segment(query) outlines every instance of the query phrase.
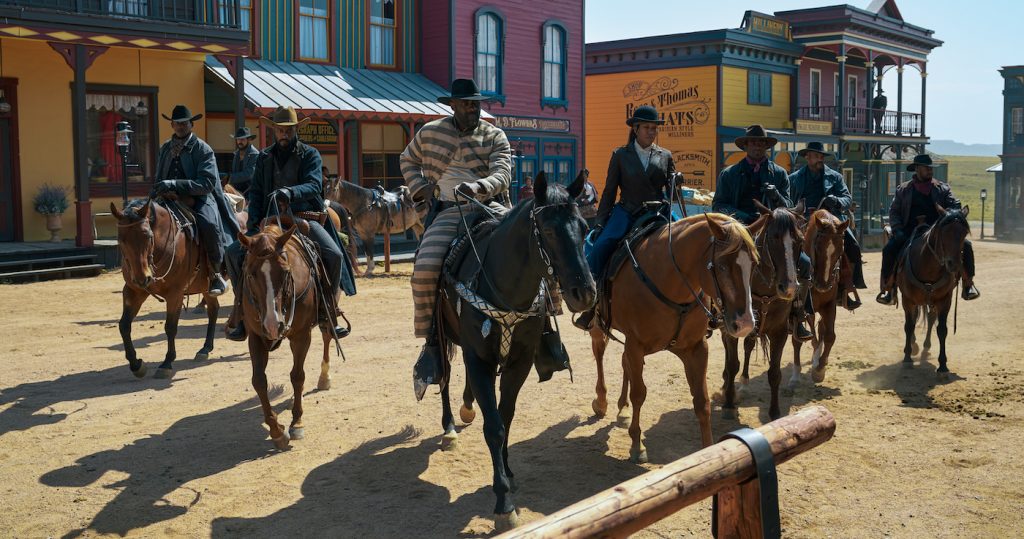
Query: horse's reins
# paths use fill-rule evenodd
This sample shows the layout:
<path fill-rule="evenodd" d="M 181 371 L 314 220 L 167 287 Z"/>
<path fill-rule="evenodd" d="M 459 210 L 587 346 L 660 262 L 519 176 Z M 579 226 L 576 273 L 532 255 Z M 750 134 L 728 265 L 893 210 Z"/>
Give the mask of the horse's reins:
<path fill-rule="evenodd" d="M 164 273 L 159 277 L 154 278 L 154 283 L 162 281 L 168 276 L 174 267 L 174 263 L 176 251 L 173 247 L 176 243 L 183 229 L 179 224 L 173 213 L 168 210 L 170 217 L 173 233 L 174 234 L 170 235 L 165 243 L 164 250 L 167 251 L 167 247 L 171 245 L 170 252 L 170 260 Z M 153 252 L 155 249 L 155 234 L 152 234 L 148 241 L 149 249 L 148 258 L 151 267 L 158 267 L 158 265 L 153 259 Z M 116 226 L 119 228 L 126 228 L 140 225 L 148 220 L 143 218 L 137 221 L 124 224 L 119 222 Z M 165 301 L 162 297 L 148 290 L 148 286 L 146 291 L 161 301 Z M 156 210 L 151 210 L 154 211 L 153 218 L 155 222 L 156 219 Z M 125 258 L 123 262 L 130 266 L 130 264 Z M 152 197 L 148 202 L 152 206 Z M 185 289 L 191 284 L 191 279 Z"/>

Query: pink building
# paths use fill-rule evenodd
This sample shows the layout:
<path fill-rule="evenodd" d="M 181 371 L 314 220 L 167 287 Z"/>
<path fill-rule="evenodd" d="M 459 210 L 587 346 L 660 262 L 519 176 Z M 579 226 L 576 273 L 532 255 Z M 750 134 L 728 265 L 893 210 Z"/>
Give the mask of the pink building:
<path fill-rule="evenodd" d="M 508 0 L 498 3 L 475 0 L 423 0 L 420 12 L 420 73 L 447 89 L 453 78 L 474 78 L 483 93 L 493 95 L 495 100 L 484 107 L 505 131 L 518 157 L 515 178 L 519 182 L 543 169 L 564 184 L 570 182 L 578 170 L 586 166 L 583 144 L 584 98 L 583 60 L 584 50 L 584 2 L 580 0 L 544 3 L 544 9 L 538 9 L 537 3 L 524 0 Z"/>

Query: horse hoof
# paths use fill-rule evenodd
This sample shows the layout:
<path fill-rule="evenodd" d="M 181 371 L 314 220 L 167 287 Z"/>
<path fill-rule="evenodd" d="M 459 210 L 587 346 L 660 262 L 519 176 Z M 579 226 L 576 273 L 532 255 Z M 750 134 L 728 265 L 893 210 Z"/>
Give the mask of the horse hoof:
<path fill-rule="evenodd" d="M 299 440 L 304 438 L 304 427 L 291 427 L 289 430 L 289 435 L 292 440 Z"/>
<path fill-rule="evenodd" d="M 471 424 L 475 420 L 476 414 L 474 409 L 463 404 L 459 410 L 460 418 L 464 424 Z"/>
<path fill-rule="evenodd" d="M 137 378 L 142 378 L 146 376 L 148 370 L 145 363 L 140 363 L 139 369 L 130 369 L 133 375 Z"/>
<path fill-rule="evenodd" d="M 944 382 L 951 380 L 950 379 L 950 372 L 948 371 L 937 371 L 936 375 L 938 380 Z"/>
<path fill-rule="evenodd" d="M 915 342 L 912 346 L 911 355 L 918 355 L 919 351 L 920 351 L 919 347 Z"/>
<path fill-rule="evenodd" d="M 711 399 L 712 403 L 719 404 L 723 402 L 724 402 L 724 392 L 722 391 L 717 391 L 711 395 Z"/>
<path fill-rule="evenodd" d="M 195 356 L 194 359 L 196 361 L 207 361 L 209 358 L 209 353 L 199 351 Z"/>
<path fill-rule="evenodd" d="M 442 451 L 455 451 L 458 447 L 458 434 L 454 432 L 449 433 L 445 433 L 442 437 L 441 442 L 441 447 Z"/>
<path fill-rule="evenodd" d="M 620 411 L 616 419 L 616 423 L 618 427 L 624 428 L 628 428 L 631 423 L 631 415 L 628 413 L 624 413 Z"/>
<path fill-rule="evenodd" d="M 598 399 L 594 399 L 592 402 L 592 408 L 595 414 L 599 418 L 605 417 L 607 410 L 607 402 L 603 402 Z"/>
<path fill-rule="evenodd" d="M 330 378 L 325 378 L 321 377 L 318 381 L 317 389 L 321 391 L 325 391 L 331 389 L 331 382 Z"/>
<path fill-rule="evenodd" d="M 648 462 L 648 456 L 645 448 L 643 448 L 638 451 L 631 449 L 630 452 L 630 462 L 636 464 L 643 464 Z"/>
<path fill-rule="evenodd" d="M 154 375 L 154 378 L 159 379 L 172 379 L 174 371 L 173 368 L 164 368 L 162 367 L 157 369 Z"/>
<path fill-rule="evenodd" d="M 810 374 L 812 379 L 815 383 L 820 383 L 824 381 L 825 377 L 825 368 L 819 369 L 812 369 Z"/>
<path fill-rule="evenodd" d="M 516 510 L 509 513 L 499 514 L 495 514 L 495 531 L 498 533 L 502 533 L 516 528 L 519 524 L 519 519 Z"/>
<path fill-rule="evenodd" d="M 739 383 L 745 386 L 745 385 L 749 383 L 749 378 L 750 377 L 741 375 L 739 381 Z"/>
<path fill-rule="evenodd" d="M 909 360 L 904 360 L 902 363 L 902 368 L 907 370 L 915 368 L 914 367 L 913 362 Z"/>
<path fill-rule="evenodd" d="M 288 448 L 289 444 L 289 437 L 287 433 L 282 432 L 282 435 L 278 438 L 272 439 L 275 447 L 279 450 L 284 450 Z"/>
<path fill-rule="evenodd" d="M 728 420 L 736 420 L 738 415 L 736 407 L 722 407 L 722 418 Z"/>

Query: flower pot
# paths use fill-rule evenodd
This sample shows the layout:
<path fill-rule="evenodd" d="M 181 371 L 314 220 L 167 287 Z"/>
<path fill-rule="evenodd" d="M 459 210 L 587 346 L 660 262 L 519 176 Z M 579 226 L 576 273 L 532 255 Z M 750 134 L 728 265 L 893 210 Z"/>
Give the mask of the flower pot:
<path fill-rule="evenodd" d="M 46 229 L 51 232 L 50 242 L 60 242 L 61 240 L 58 234 L 62 227 L 61 214 L 46 214 Z"/>

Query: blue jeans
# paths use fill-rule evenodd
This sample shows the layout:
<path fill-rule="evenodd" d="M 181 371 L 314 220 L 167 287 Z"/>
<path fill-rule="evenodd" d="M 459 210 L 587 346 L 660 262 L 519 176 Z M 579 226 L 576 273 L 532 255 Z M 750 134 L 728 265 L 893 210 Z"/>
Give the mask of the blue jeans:
<path fill-rule="evenodd" d="M 585 249 L 586 258 L 592 274 L 595 278 L 599 278 L 606 264 L 622 238 L 626 235 L 632 226 L 634 219 L 628 212 L 619 205 L 615 205 L 600 235 L 593 244 L 588 244 Z"/>

